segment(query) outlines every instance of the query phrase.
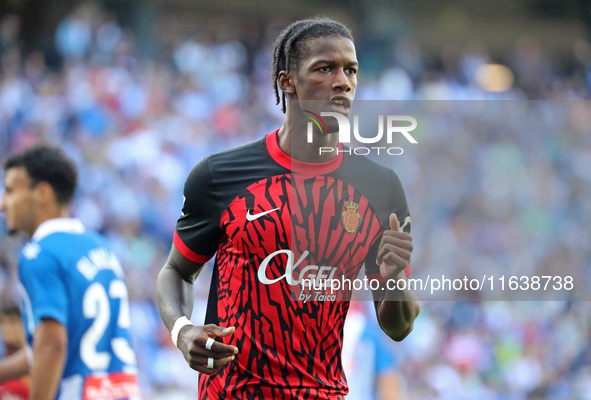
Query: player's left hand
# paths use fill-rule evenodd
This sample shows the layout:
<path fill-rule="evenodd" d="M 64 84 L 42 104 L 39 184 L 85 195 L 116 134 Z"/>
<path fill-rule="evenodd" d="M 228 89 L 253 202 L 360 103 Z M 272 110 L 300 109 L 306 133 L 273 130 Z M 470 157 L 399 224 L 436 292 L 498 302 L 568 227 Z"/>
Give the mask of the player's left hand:
<path fill-rule="evenodd" d="M 378 251 L 376 262 L 380 267 L 380 273 L 384 279 L 396 279 L 408 264 L 413 250 L 412 237 L 409 233 L 404 232 L 400 230 L 400 225 L 396 214 L 391 213 L 389 219 L 390 230 L 384 231 Z"/>

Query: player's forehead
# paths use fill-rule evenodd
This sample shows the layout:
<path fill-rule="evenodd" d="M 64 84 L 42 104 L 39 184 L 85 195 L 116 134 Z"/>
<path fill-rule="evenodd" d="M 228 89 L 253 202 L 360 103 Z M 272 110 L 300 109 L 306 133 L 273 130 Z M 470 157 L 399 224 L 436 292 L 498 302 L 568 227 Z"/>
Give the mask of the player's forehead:
<path fill-rule="evenodd" d="M 358 65 L 355 46 L 352 40 L 345 37 L 335 36 L 328 36 L 330 37 L 314 38 L 310 39 L 305 42 L 305 50 L 301 60 L 301 64 L 311 64 L 322 61 L 336 62 L 354 65 Z"/>
<path fill-rule="evenodd" d="M 29 187 L 31 183 L 31 179 L 25 167 L 19 166 L 8 168 L 5 172 L 3 181 L 5 188 Z"/>

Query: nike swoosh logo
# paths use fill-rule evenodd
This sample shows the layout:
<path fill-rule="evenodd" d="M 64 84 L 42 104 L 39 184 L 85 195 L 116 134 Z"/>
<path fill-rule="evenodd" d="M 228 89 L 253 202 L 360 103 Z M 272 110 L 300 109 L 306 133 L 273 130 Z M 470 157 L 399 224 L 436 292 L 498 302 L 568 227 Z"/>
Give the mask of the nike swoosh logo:
<path fill-rule="evenodd" d="M 249 221 L 253 221 L 263 216 L 273 212 L 279 210 L 279 207 L 277 207 L 277 208 L 259 213 L 255 214 L 251 214 L 251 210 L 247 210 L 246 219 Z"/>

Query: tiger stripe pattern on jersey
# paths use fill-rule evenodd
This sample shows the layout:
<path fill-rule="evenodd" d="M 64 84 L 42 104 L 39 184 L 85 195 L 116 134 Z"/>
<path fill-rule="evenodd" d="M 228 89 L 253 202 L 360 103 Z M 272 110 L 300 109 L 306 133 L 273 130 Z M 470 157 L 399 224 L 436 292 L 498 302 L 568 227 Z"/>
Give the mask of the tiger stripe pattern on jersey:
<path fill-rule="evenodd" d="M 203 389 L 216 397 L 224 393 L 227 387 L 239 392 L 237 398 L 271 394 L 260 392 L 262 387 L 277 386 L 273 394 L 289 396 L 292 388 L 310 387 L 309 398 L 319 398 L 323 391 L 344 395 L 346 388 L 340 358 L 343 322 L 347 313 L 349 292 L 338 294 L 337 301 L 314 301 L 314 290 L 310 301 L 301 301 L 303 273 L 317 272 L 321 267 L 337 269 L 334 278 L 342 276 L 352 280 L 356 277 L 371 246 L 381 233 L 382 227 L 366 198 L 349 185 L 332 177 L 286 174 L 261 180 L 251 185 L 231 203 L 222 216 L 220 225 L 227 238 L 218 252 L 217 264 L 218 268 L 217 312 L 220 326 L 236 326 L 236 332 L 228 342 L 240 349 L 237 359 L 216 376 L 200 378 Z M 355 203 L 362 222 L 354 233 L 347 232 L 340 221 L 345 202 Z M 261 214 L 273 209 L 277 210 L 250 221 L 245 216 Z M 290 388 L 287 392 L 278 388 Z"/>

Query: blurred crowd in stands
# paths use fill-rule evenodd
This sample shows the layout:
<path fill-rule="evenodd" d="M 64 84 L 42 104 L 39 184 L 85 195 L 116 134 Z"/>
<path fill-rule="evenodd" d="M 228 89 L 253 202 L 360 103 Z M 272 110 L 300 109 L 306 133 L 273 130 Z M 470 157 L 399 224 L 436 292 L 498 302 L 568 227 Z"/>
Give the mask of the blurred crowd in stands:
<path fill-rule="evenodd" d="M 170 59 L 151 60 L 139 55 L 134 38 L 107 11 L 83 5 L 59 23 L 54 42 L 61 61 L 52 66 L 42 51 L 23 52 L 19 18 L 9 15 L 0 20 L 0 158 L 38 142 L 59 143 L 78 164 L 81 177 L 73 212 L 87 227 L 104 233 L 121 259 L 128 280 L 135 342 L 145 399 L 192 399 L 197 393 L 197 373 L 189 369 L 161 321 L 155 303 L 155 278 L 167 257 L 181 207 L 183 183 L 191 168 L 205 155 L 264 136 L 281 125 L 282 115 L 275 101 L 271 83 L 272 41 L 278 32 L 270 24 L 267 42 L 255 49 L 236 40 L 219 42 L 178 38 Z M 440 110 L 425 117 L 417 148 L 389 162 L 403 181 L 413 218 L 413 271 L 419 277 L 447 266 L 478 277 L 505 265 L 510 274 L 554 273 L 566 264 L 574 269 L 581 284 L 589 285 L 591 230 L 591 104 L 587 102 L 591 88 L 591 46 L 583 39 L 573 42 L 571 59 L 560 62 L 547 58 L 534 38 L 525 38 L 508 45 L 504 60 L 494 60 L 481 45 L 443 48 L 440 55 L 426 54 L 411 37 L 392 42 L 389 65 L 364 75 L 363 65 L 385 64 L 365 57 L 364 43 L 357 43 L 361 69 L 357 100 L 460 100 L 447 115 L 432 101 L 427 109 Z M 354 307 L 346 333 L 344 358 L 354 398 L 522 400 L 547 399 L 591 399 L 591 308 L 587 301 L 534 302 L 484 301 L 475 296 L 461 300 L 425 302 L 412 334 L 400 344 L 388 341 L 377 326 L 371 305 L 365 301 Z M 0 229 L 0 301 L 4 304 L 17 301 L 15 290 L 17 255 L 24 238 L 8 236 Z M 197 279 L 194 322 L 202 322 L 209 285 L 209 270 Z M 501 91 L 485 90 L 499 80 L 509 84 Z M 485 67 L 500 61 L 506 66 L 500 72 Z M 368 395 L 366 387 L 391 388 Z M 494 120 L 499 128 L 486 128 Z M 485 103 L 475 100 L 504 100 Z"/>

